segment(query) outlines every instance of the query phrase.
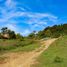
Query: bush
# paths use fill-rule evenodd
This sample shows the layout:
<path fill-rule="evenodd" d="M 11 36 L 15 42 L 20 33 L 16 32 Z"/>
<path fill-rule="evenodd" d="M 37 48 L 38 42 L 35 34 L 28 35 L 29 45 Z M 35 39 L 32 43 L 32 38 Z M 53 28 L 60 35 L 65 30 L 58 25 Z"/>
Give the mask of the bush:
<path fill-rule="evenodd" d="M 55 63 L 59 63 L 63 62 L 63 59 L 58 56 L 56 56 L 54 60 Z"/>

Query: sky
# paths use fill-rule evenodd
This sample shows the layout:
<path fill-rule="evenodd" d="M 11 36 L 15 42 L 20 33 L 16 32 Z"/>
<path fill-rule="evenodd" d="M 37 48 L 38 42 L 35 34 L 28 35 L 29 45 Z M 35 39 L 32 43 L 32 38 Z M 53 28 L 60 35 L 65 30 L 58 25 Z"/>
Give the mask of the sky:
<path fill-rule="evenodd" d="M 12 30 L 16 32 L 17 33 L 19 33 L 23 35 L 24 36 L 26 36 L 30 34 L 31 32 L 35 31 L 39 32 L 38 31 L 42 30 L 48 26 L 52 26 L 56 24 L 62 24 L 67 23 L 67 0 L 0 0 L 0 29 L 3 27 L 7 27 Z"/>

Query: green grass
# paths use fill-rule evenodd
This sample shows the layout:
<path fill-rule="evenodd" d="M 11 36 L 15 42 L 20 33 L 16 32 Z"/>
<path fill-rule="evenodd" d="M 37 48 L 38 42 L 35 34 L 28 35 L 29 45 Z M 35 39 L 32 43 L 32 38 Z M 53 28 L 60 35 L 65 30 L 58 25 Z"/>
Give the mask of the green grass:
<path fill-rule="evenodd" d="M 11 52 L 28 52 L 36 49 L 40 47 L 40 42 L 35 40 L 31 40 L 33 39 L 29 40 L 22 41 L 20 40 L 2 40 L 1 38 L 0 43 L 0 64 L 6 63 L 7 59 L 7 57 L 3 56 L 4 53 Z"/>
<path fill-rule="evenodd" d="M 37 58 L 37 61 L 40 62 L 31 66 L 35 67 L 67 67 L 67 36 L 62 36 L 64 37 L 61 37 L 55 42 L 44 52 Z"/>
<path fill-rule="evenodd" d="M 1 38 L 0 43 L 0 53 L 11 51 L 30 51 L 35 49 L 39 47 L 40 47 L 40 45 L 39 41 L 33 40 L 34 39 L 28 40 L 30 39 L 22 41 L 20 40 L 14 39 L 16 40 L 2 40 Z"/>
<path fill-rule="evenodd" d="M 26 52 L 34 50 L 40 47 L 40 44 L 38 44 L 34 43 L 36 44 L 31 44 L 23 47 L 19 47 L 11 51 L 17 51 L 15 52 L 19 51 L 23 51 L 24 52 L 25 51 Z"/>

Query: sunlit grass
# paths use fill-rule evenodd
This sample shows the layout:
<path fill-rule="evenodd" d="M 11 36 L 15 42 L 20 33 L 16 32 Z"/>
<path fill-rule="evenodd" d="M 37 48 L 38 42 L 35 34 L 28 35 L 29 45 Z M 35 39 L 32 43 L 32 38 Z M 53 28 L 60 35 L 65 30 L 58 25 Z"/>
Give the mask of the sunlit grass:
<path fill-rule="evenodd" d="M 40 62 L 37 64 L 33 65 L 33 67 L 67 67 L 67 36 L 62 36 L 64 37 L 61 37 L 55 42 L 44 52 L 38 57 L 37 62 Z"/>

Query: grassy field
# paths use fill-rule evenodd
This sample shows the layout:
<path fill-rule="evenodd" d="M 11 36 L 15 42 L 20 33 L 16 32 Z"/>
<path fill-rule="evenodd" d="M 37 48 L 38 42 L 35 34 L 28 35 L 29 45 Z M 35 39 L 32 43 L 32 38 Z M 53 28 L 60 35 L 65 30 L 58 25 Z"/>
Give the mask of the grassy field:
<path fill-rule="evenodd" d="M 26 52 L 30 51 L 35 50 L 35 49 L 40 47 L 40 42 L 39 41 L 31 40 L 33 39 L 29 40 L 25 40 L 23 41 L 15 39 L 13 40 L 5 40 L 1 39 L 0 42 L 0 64 L 5 63 L 6 62 L 8 57 L 2 55 L 5 54 L 8 52 L 10 53 L 19 52 Z"/>
<path fill-rule="evenodd" d="M 7 51 L 5 52 L 12 51 L 30 51 L 35 49 L 39 47 L 40 47 L 40 43 L 38 41 L 32 40 L 23 40 L 25 41 L 17 40 L 2 40 L 1 38 L 0 43 L 0 53 L 3 52 Z"/>
<path fill-rule="evenodd" d="M 37 58 L 37 61 L 38 63 L 31 66 L 35 67 L 67 67 L 67 36 L 62 36 L 64 37 L 61 37 L 55 42 L 44 52 Z"/>

